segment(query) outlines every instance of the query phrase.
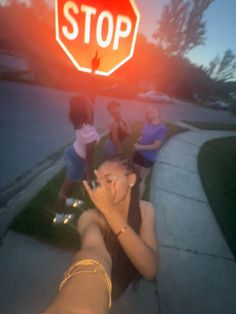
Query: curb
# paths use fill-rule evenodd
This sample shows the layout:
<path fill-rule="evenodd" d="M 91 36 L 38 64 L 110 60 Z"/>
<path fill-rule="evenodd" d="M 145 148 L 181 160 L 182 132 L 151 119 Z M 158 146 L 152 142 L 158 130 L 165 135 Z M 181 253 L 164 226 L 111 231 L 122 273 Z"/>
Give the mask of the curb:
<path fill-rule="evenodd" d="M 54 165 L 48 168 L 41 173 L 28 184 L 27 187 L 22 190 L 12 198 L 8 201 L 6 205 L 0 208 L 0 242 L 6 233 L 11 222 L 14 218 L 29 201 L 44 187 L 46 183 L 64 167 L 64 162 L 62 157 L 61 159 L 55 162 Z"/>
<path fill-rule="evenodd" d="M 56 153 L 50 155 L 46 160 L 40 163 L 33 169 L 14 182 L 14 184 L 9 187 L 5 189 L 4 193 L 2 193 L 3 199 L 0 209 L 0 243 L 2 242 L 3 238 L 7 232 L 10 224 L 13 219 L 42 188 L 61 170 L 65 167 L 65 164 L 62 152 L 64 149 Z M 108 133 L 101 128 L 98 132 L 101 138 Z M 54 158 L 50 157 L 50 156 L 54 156 Z M 4 202 L 4 198 L 7 200 Z"/>

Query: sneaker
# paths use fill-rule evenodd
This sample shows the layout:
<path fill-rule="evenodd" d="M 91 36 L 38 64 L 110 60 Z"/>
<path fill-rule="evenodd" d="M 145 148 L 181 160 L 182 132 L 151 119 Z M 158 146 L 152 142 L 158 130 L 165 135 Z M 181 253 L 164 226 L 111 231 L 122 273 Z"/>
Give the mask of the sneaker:
<path fill-rule="evenodd" d="M 72 221 L 73 221 L 74 217 L 74 214 L 57 213 L 56 213 L 53 219 L 53 224 L 57 225 L 62 224 L 66 224 Z"/>
<path fill-rule="evenodd" d="M 84 201 L 72 198 L 67 198 L 65 204 L 66 207 L 80 208 L 84 206 Z"/>

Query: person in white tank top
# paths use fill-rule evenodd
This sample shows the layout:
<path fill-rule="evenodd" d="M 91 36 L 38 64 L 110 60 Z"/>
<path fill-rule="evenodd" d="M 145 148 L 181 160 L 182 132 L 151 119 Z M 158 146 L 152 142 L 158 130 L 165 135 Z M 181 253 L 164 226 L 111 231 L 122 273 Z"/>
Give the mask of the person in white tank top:
<path fill-rule="evenodd" d="M 96 145 L 99 140 L 99 136 L 94 126 L 92 121 L 93 113 L 91 105 L 88 100 L 84 97 L 80 96 L 75 96 L 70 100 L 69 109 L 69 118 L 75 130 L 75 139 L 74 143 L 67 148 L 64 155 L 66 162 L 67 173 L 59 192 L 54 211 L 58 213 L 63 212 L 65 208 L 66 199 L 72 196 L 73 191 L 78 183 L 85 179 L 90 181 L 92 177 L 92 160 L 94 149 Z"/>

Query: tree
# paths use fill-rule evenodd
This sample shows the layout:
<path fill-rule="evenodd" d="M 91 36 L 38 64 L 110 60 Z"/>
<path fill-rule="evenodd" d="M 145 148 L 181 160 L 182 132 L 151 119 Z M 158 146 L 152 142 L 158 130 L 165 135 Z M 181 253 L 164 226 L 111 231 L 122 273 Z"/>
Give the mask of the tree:
<path fill-rule="evenodd" d="M 223 57 L 221 58 L 218 56 L 213 59 L 209 64 L 209 65 L 206 69 L 207 74 L 214 78 L 215 80 L 224 82 L 234 78 L 236 78 L 236 54 L 233 53 L 232 50 L 228 49 L 224 53 Z"/>
<path fill-rule="evenodd" d="M 206 10 L 209 6 L 214 0 L 172 0 L 169 4 L 165 5 L 160 19 L 156 30 L 153 34 L 153 38 L 156 40 L 158 46 L 162 47 L 168 55 L 178 55 L 183 56 L 192 49 L 197 46 L 204 44 L 205 40 L 204 36 L 206 31 L 205 27 L 205 23 L 203 20 L 203 15 Z"/>

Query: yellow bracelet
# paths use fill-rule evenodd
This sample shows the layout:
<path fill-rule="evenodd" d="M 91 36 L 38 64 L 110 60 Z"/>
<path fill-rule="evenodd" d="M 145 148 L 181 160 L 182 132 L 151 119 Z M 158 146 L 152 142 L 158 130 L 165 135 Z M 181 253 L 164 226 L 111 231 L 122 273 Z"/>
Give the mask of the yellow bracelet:
<path fill-rule="evenodd" d="M 117 237 L 123 233 L 124 233 L 127 227 L 127 222 L 124 227 L 117 233 L 116 232 L 115 237 Z"/>
<path fill-rule="evenodd" d="M 67 270 L 61 283 L 59 289 L 60 290 L 64 287 L 65 283 L 71 278 L 79 274 L 96 274 L 100 273 L 101 274 L 107 288 L 108 292 L 109 305 L 109 309 L 111 309 L 112 304 L 112 300 L 111 296 L 112 292 L 112 285 L 111 280 L 109 275 L 106 271 L 103 265 L 99 262 L 93 259 L 83 259 L 79 261 L 78 261 L 74 264 Z M 82 268 L 85 266 L 95 266 L 95 269 L 80 269 L 82 266 Z"/>

